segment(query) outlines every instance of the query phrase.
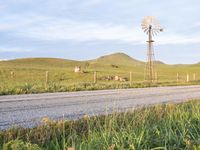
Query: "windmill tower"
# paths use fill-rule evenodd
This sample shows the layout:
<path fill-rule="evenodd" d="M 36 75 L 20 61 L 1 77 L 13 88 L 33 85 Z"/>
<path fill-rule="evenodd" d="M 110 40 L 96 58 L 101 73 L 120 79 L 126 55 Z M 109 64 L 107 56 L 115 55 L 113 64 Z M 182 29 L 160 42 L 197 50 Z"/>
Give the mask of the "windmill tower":
<path fill-rule="evenodd" d="M 156 35 L 160 32 L 163 32 L 163 28 L 161 28 L 159 21 L 155 19 L 156 18 L 152 16 L 148 16 L 144 18 L 141 25 L 143 30 L 144 30 L 144 32 L 148 35 L 148 39 L 147 44 L 148 42 L 147 57 L 147 61 L 145 67 L 145 80 L 151 83 L 154 82 L 155 78 L 154 62 L 155 60 L 153 47 L 153 43 L 154 41 L 152 37 Z"/>

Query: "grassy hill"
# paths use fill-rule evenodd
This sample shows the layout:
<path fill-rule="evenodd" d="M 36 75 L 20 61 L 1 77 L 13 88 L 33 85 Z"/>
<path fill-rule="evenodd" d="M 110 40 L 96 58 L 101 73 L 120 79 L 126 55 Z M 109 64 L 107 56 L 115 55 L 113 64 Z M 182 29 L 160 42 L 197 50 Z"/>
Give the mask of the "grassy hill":
<path fill-rule="evenodd" d="M 109 55 L 103 56 L 96 59 L 85 61 L 79 61 L 63 59 L 55 58 L 28 58 L 5 61 L 0 61 L 0 94 L 24 93 L 28 93 L 31 91 L 36 93 L 39 92 L 69 91 L 80 90 L 102 89 L 105 88 L 120 88 L 129 87 L 129 81 L 122 82 L 111 80 L 110 81 L 104 80 L 108 77 L 120 76 L 129 80 L 129 75 L 132 71 L 132 79 L 134 84 L 144 82 L 144 71 L 145 63 L 141 61 L 134 59 L 127 55 L 123 53 L 115 53 Z M 195 72 L 196 80 L 200 80 L 200 73 L 199 64 L 187 65 L 168 65 L 163 63 L 159 61 L 155 61 L 155 65 L 158 76 L 159 82 L 172 82 L 176 81 L 177 72 L 179 76 L 181 82 L 185 82 L 187 73 L 190 75 L 190 80 L 193 80 L 193 75 Z M 74 66 L 80 66 L 83 73 L 74 73 Z M 97 84 L 93 84 L 94 72 L 97 72 Z M 48 80 L 48 84 L 45 83 L 46 77 L 46 71 L 50 72 L 49 73 Z"/>
<path fill-rule="evenodd" d="M 70 67 L 81 66 L 83 67 L 87 65 L 91 67 L 106 66 L 114 66 L 133 67 L 144 67 L 145 63 L 145 62 L 137 60 L 131 57 L 126 54 L 122 53 L 113 53 L 115 54 L 105 55 L 93 60 L 83 61 L 70 60 L 66 59 L 56 58 L 27 58 L 17 59 L 5 61 L 0 61 L 0 67 L 3 68 L 51 68 L 49 69 L 56 68 L 65 68 Z M 164 65 L 165 65 L 163 62 L 159 61 L 155 61 L 155 64 Z"/>
<path fill-rule="evenodd" d="M 113 54 L 108 55 L 104 56 L 103 56 L 95 60 L 97 63 L 113 65 L 128 66 L 139 66 L 144 65 L 144 62 L 134 59 L 127 55 L 123 53 L 115 53 Z"/>
<path fill-rule="evenodd" d="M 81 64 L 83 62 L 77 61 L 64 59 L 56 58 L 25 58 L 21 59 L 17 59 L 6 61 L 4 61 L 0 62 L 0 65 L 6 67 L 4 66 L 8 67 L 13 68 L 11 67 L 27 68 L 31 67 L 32 68 L 40 68 L 44 67 L 53 68 L 63 68 L 67 67 Z"/>

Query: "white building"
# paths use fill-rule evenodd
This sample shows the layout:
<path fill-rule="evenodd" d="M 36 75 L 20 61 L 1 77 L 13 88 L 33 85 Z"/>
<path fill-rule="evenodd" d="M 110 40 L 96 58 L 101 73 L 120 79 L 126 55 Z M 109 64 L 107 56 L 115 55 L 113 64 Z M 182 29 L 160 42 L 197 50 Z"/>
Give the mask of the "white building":
<path fill-rule="evenodd" d="M 76 66 L 74 69 L 74 72 L 77 73 L 81 72 L 81 67 L 80 66 Z"/>

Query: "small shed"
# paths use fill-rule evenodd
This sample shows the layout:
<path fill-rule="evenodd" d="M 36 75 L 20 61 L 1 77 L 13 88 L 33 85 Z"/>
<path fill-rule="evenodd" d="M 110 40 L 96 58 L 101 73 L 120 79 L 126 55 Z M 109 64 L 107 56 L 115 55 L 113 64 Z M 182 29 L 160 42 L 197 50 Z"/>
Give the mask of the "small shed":
<path fill-rule="evenodd" d="M 77 73 L 81 72 L 81 67 L 80 66 L 76 66 L 74 69 L 74 72 Z"/>
<path fill-rule="evenodd" d="M 119 76 L 115 76 L 114 79 L 115 81 L 119 81 L 120 77 Z"/>

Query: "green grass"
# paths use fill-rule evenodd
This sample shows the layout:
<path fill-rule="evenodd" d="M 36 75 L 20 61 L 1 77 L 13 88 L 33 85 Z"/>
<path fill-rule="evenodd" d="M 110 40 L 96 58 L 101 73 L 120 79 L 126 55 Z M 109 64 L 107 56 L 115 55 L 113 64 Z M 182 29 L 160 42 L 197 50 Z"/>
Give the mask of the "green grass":
<path fill-rule="evenodd" d="M 8 147 L 21 145 L 27 149 L 31 147 L 37 149 L 60 150 L 64 148 L 73 147 L 78 150 L 107 150 L 108 148 L 112 149 L 120 150 L 124 149 L 137 150 L 149 149 L 160 150 L 200 150 L 200 101 L 196 100 L 179 104 L 170 104 L 158 105 L 145 108 L 140 108 L 128 111 L 124 113 L 117 113 L 113 112 L 112 114 L 98 117 L 94 116 L 93 117 L 85 116 L 81 120 L 71 121 L 64 120 L 57 121 L 53 121 L 46 118 L 43 121 L 44 125 L 29 129 L 19 128 L 15 129 L 15 128 L 0 132 L 0 147 L 5 149 Z"/>
<path fill-rule="evenodd" d="M 84 61 L 77 61 L 61 59 L 51 58 L 37 58 L 19 59 L 8 61 L 0 61 L 0 95 L 13 94 L 36 93 L 48 92 L 71 91 L 85 90 L 100 89 L 120 88 L 141 87 L 145 87 L 149 85 L 143 83 L 144 81 L 144 69 L 145 63 L 134 59 L 122 53 L 111 54 L 113 55 L 104 56 L 94 60 Z M 189 65 L 167 65 L 160 62 L 156 62 L 156 68 L 158 75 L 158 84 L 153 86 L 167 85 L 171 84 L 175 85 L 190 84 L 199 84 L 200 78 L 200 73 L 199 64 Z M 129 73 L 132 72 L 132 85 L 130 86 L 128 81 L 124 82 L 99 80 L 103 77 L 108 76 L 120 76 L 129 79 Z M 193 73 L 196 73 L 196 82 L 185 83 L 186 81 L 186 76 L 187 72 L 190 76 L 191 82 L 193 79 Z M 73 70 L 75 66 L 80 66 L 87 73 L 74 73 Z M 45 72 L 49 70 L 49 80 L 47 86 L 45 84 Z M 95 71 L 97 71 L 97 84 L 93 84 L 93 76 Z M 176 74 L 179 73 L 180 77 L 180 82 L 176 84 Z M 14 72 L 14 76 L 12 77 L 10 72 Z"/>

